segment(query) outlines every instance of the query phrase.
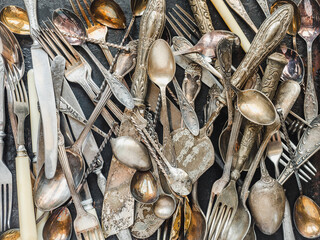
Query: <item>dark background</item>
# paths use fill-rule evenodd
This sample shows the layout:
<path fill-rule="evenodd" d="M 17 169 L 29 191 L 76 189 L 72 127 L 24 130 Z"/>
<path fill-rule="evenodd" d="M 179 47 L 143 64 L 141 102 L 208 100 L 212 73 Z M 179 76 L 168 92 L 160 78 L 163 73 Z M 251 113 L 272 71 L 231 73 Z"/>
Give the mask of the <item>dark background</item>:
<path fill-rule="evenodd" d="M 8 116 L 7 117 L 4 160 L 13 174 L 14 189 L 11 228 L 19 228 L 18 219 L 17 200 L 15 180 L 15 174 L 14 159 L 16 155 L 12 133 Z M 213 182 L 221 176 L 222 171 L 216 163 L 199 180 L 198 194 L 200 204 L 205 213 L 209 196 Z M 57 8 L 71 8 L 68 0 L 56 0 L 52 1 L 44 0 L 38 0 L 38 16 L 39 22 L 51 16 L 53 10 Z M 264 14 L 258 5 L 255 0 L 242 0 L 243 3 L 248 13 L 258 28 L 265 18 Z M 70 83 L 87 117 L 89 117 L 93 109 L 93 105 L 82 89 L 77 85 Z M 318 183 L 320 179 L 320 172 L 307 184 L 303 184 L 305 194 L 313 199 L 316 203 L 320 204 L 320 200 Z M 96 175 L 90 175 L 88 181 L 98 214 L 100 217 L 103 197 L 100 193 L 96 184 Z M 32 67 L 30 49 L 32 42 L 30 37 L 17 36 L 22 48 L 25 59 L 26 72 Z M 299 195 L 295 180 L 294 178 L 290 178 L 284 186 L 292 210 L 296 199 Z M 320 61 L 319 41 L 318 38 L 314 41 L 313 51 L 315 84 L 318 91 L 319 73 L 318 68 Z M 222 127 L 226 120 L 226 111 L 222 111 L 221 115 L 215 122 L 215 129 L 211 138 L 217 152 L 218 151 L 217 144 Z M 198 114 L 201 126 L 203 123 L 203 103 L 205 105 L 208 89 L 204 84 L 196 102 L 196 110 Z M 215 29 L 228 29 L 222 20 L 210 1 L 207 1 Z M 107 40 L 119 44 L 125 31 L 109 29 Z M 192 13 L 187 0 L 177 0 L 175 1 L 167 1 L 167 12 L 172 12 L 172 9 L 176 3 L 180 4 L 187 12 Z M 128 24 L 132 15 L 131 13 L 129 0 L 114 0 L 120 5 L 126 16 Z M 283 239 L 282 227 L 273 236 L 267 236 L 263 234 L 256 228 L 257 239 L 261 240 L 266 239 Z M 111 148 L 108 144 L 103 152 L 105 164 L 103 173 L 106 175 L 111 158 Z M 254 33 L 239 17 L 234 14 L 240 25 L 250 41 L 254 38 Z M 26 144 L 30 157 L 32 157 L 31 144 L 31 138 L 29 124 L 29 118 L 26 121 Z M 10 4 L 19 6 L 24 8 L 24 4 L 22 0 L 2 0 L 0 3 L 0 8 Z M 299 53 L 306 59 L 306 44 L 298 35 L 297 40 Z M 237 66 L 245 54 L 240 48 L 234 51 L 234 60 L 233 65 Z M 294 111 L 300 115 L 303 113 L 303 92 L 294 107 Z M 89 45 L 95 54 L 107 67 L 107 63 L 102 53 L 97 46 Z M 93 71 L 93 78 L 99 86 L 103 79 L 94 64 L 91 64 Z M 131 31 L 131 36 L 137 40 L 139 31 L 139 19 L 138 17 Z M 96 123 L 101 129 L 107 132 L 108 128 L 103 119 L 99 118 Z M 319 169 L 318 158 L 319 154 L 316 154 L 310 161 Z M 183 76 L 183 71 L 177 67 L 177 79 L 181 83 Z M 284 40 L 288 46 L 292 48 L 292 41 L 290 36 L 286 36 Z M 272 163 L 267 160 L 267 165 L 272 177 L 274 172 Z M 294 226 L 296 239 L 305 239 L 297 231 Z M 74 218 L 75 212 L 73 206 L 71 204 L 70 209 Z M 253 182 L 260 178 L 259 173 L 257 173 Z M 167 24 L 173 37 L 175 33 Z M 102 139 L 96 136 L 99 145 Z M 86 59 L 91 63 L 93 62 L 85 55 Z M 269 6 L 274 2 L 275 1 L 269 1 Z M 107 239 L 117 239 L 114 236 Z M 73 234 L 72 239 L 77 239 Z M 151 239 L 157 239 L 154 235 Z M 116 51 L 111 48 L 112 53 Z M 26 80 L 26 74 L 23 79 Z M 298 3 L 298 0 L 293 1 Z"/>

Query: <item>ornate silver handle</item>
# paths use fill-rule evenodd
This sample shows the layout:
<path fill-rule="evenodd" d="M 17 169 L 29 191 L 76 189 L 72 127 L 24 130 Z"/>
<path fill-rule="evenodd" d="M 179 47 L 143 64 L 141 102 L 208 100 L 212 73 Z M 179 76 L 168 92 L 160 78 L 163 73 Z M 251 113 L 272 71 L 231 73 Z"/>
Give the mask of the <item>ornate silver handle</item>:
<path fill-rule="evenodd" d="M 194 16 L 198 27 L 202 35 L 214 30 L 214 28 L 212 24 L 212 20 L 211 19 L 210 14 L 206 0 L 189 0 L 189 3 Z"/>
<path fill-rule="evenodd" d="M 27 12 L 30 26 L 31 36 L 33 39 L 35 42 L 35 40 L 32 36 L 33 36 L 32 31 L 33 33 L 33 29 L 38 30 L 39 28 L 39 26 L 37 18 L 37 0 L 24 0 L 24 2 Z"/>

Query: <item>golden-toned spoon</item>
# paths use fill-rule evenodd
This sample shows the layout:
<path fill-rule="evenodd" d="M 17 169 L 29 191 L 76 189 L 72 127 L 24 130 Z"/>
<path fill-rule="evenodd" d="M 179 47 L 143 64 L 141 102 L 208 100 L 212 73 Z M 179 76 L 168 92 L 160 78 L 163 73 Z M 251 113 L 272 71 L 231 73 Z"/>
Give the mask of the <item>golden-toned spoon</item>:
<path fill-rule="evenodd" d="M 292 22 L 289 26 L 288 31 L 287 29 L 287 34 L 291 35 L 293 38 L 293 47 L 296 52 L 298 52 L 296 40 L 296 36 L 300 28 L 301 22 L 300 12 L 298 6 L 291 0 L 277 0 L 277 1 L 273 3 L 270 9 L 270 13 L 272 14 L 277 8 L 285 4 L 291 4 L 294 8 L 294 13 Z"/>
<path fill-rule="evenodd" d="M 71 238 L 72 230 L 72 219 L 71 214 L 68 208 L 66 207 L 62 207 L 58 209 L 57 209 L 51 214 L 46 223 L 43 229 L 43 240 L 68 240 Z"/>
<path fill-rule="evenodd" d="M 125 26 L 126 20 L 125 16 L 121 8 L 115 1 L 111 0 L 105 1 L 107 0 L 95 0 L 91 3 L 90 8 L 90 10 L 94 18 L 101 24 L 111 28 L 120 29 L 125 29 L 126 25 Z"/>
<path fill-rule="evenodd" d="M 4 23 L 13 33 L 21 35 L 30 35 L 30 28 L 28 16 L 26 10 L 23 9 L 17 6 L 10 5 L 3 8 L 0 13 L 0 21 Z"/>
<path fill-rule="evenodd" d="M 20 240 L 20 233 L 19 229 L 11 229 L 1 234 L 0 239 L 1 240 Z"/>

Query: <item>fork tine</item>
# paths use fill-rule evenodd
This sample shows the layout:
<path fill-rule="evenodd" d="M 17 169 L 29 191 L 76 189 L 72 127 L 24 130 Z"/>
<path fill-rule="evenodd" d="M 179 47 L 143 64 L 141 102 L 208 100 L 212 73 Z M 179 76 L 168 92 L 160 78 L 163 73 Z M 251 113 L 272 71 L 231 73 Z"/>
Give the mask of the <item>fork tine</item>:
<path fill-rule="evenodd" d="M 313 170 L 315 174 L 314 175 L 317 173 L 317 170 L 311 162 L 307 161 L 307 163 L 312 170 Z"/>
<path fill-rule="evenodd" d="M 8 214 L 7 223 L 8 229 L 12 228 L 10 226 L 11 213 L 12 207 L 12 183 L 11 183 L 9 184 L 8 185 Z"/>
<path fill-rule="evenodd" d="M 221 206 L 216 213 L 214 217 L 214 221 L 212 223 L 210 227 L 209 239 L 212 239 L 214 236 L 216 228 L 220 225 L 223 215 L 224 210 L 224 206 Z"/>
<path fill-rule="evenodd" d="M 91 20 L 95 25 L 97 22 L 93 16 L 90 9 L 90 4 L 88 4 L 87 0 L 83 0 L 84 3 L 87 9 L 88 14 L 90 15 Z"/>
<path fill-rule="evenodd" d="M 20 96 L 17 86 L 17 84 L 14 84 L 14 89 L 15 101 L 20 102 L 21 100 L 20 101 Z"/>
<path fill-rule="evenodd" d="M 28 99 L 28 95 L 26 90 L 25 85 L 23 81 L 21 81 L 22 92 L 24 96 L 24 100 L 25 102 L 29 102 Z"/>
<path fill-rule="evenodd" d="M 182 33 L 171 20 L 166 14 L 166 19 L 171 27 L 172 27 L 175 32 L 178 36 L 184 37 L 184 35 Z"/>
<path fill-rule="evenodd" d="M 60 31 L 49 18 L 48 20 L 51 25 L 51 27 L 47 24 L 48 27 L 50 32 L 55 33 L 58 38 L 66 45 L 77 61 L 79 60 L 81 56 L 80 55 L 74 48 L 67 40 Z"/>
<path fill-rule="evenodd" d="M 192 38 L 191 33 L 189 33 L 183 25 L 173 16 L 171 12 L 169 12 L 170 17 L 172 18 L 175 23 L 176 24 L 177 24 L 187 37 L 190 39 Z"/>
<path fill-rule="evenodd" d="M 82 236 L 81 235 L 83 234 L 75 232 L 76 234 L 76 236 L 77 240 L 82 240 Z"/>
<path fill-rule="evenodd" d="M 76 15 L 80 18 L 81 18 L 79 13 L 73 1 L 74 0 L 69 0 L 69 4 L 70 3 L 73 10 Z"/>
<path fill-rule="evenodd" d="M 173 10 L 182 21 L 197 38 L 200 38 L 201 37 L 199 33 L 196 28 L 189 23 L 185 17 L 184 19 L 184 15 L 183 17 L 174 7 Z"/>
<path fill-rule="evenodd" d="M 17 88 L 17 93 L 19 96 L 19 101 L 24 102 L 25 102 L 25 101 L 22 88 L 20 83 L 21 81 L 22 83 L 22 79 L 19 83 L 16 84 Z"/>
<path fill-rule="evenodd" d="M 180 4 L 175 4 L 175 5 L 183 14 L 185 16 L 196 26 L 196 23 L 194 18 L 179 5 Z"/>
<path fill-rule="evenodd" d="M 87 232 L 83 232 L 82 234 L 85 240 L 90 240 L 89 235 L 89 233 Z"/>
<path fill-rule="evenodd" d="M 7 184 L 3 184 L 2 187 L 3 185 L 3 231 L 6 231 L 7 227 L 7 201 L 8 201 L 7 196 Z"/>
<path fill-rule="evenodd" d="M 228 206 L 225 210 L 224 214 L 219 226 L 217 228 L 215 236 L 215 240 L 219 238 L 222 233 L 224 229 L 228 229 L 228 225 L 233 209 L 229 207 L 228 209 Z"/>
<path fill-rule="evenodd" d="M 47 43 L 43 38 L 43 37 L 40 32 L 41 31 L 35 30 L 34 31 L 34 35 L 37 40 L 40 44 L 44 50 L 50 57 L 51 58 L 53 59 L 55 56 L 55 55 L 52 51 Z"/>

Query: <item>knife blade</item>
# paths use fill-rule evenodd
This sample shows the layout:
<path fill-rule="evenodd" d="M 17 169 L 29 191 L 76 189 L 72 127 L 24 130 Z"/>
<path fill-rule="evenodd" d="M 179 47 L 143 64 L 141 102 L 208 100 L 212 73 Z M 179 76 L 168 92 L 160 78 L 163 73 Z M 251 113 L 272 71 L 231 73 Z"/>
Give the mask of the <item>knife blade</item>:
<path fill-rule="evenodd" d="M 36 41 L 33 35 L 34 30 L 39 28 L 36 9 L 37 4 L 37 0 L 24 0 L 29 20 L 31 32 L 31 36 L 33 39 L 33 43 L 31 47 L 32 64 L 34 71 L 34 76 L 37 93 L 39 101 L 40 111 L 43 124 L 43 128 L 45 148 L 45 174 L 46 178 L 51 179 L 54 177 L 55 173 L 58 154 L 58 148 L 57 123 L 56 108 L 51 73 L 48 56 L 45 51 L 41 48 L 40 44 Z"/>

